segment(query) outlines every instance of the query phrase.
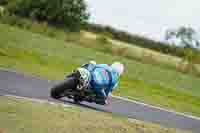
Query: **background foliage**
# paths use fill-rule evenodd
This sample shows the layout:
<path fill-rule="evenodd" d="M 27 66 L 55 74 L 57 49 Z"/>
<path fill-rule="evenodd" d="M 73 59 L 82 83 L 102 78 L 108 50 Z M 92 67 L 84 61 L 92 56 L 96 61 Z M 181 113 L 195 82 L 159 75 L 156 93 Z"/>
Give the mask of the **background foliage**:
<path fill-rule="evenodd" d="M 10 14 L 14 14 L 22 17 L 26 17 L 30 18 L 34 20 L 42 21 L 46 21 L 50 24 L 60 27 L 64 27 L 69 30 L 75 31 L 80 30 L 81 25 L 85 24 L 87 21 L 89 17 L 89 13 L 87 11 L 87 7 L 84 1 L 82 0 L 3 0 L 6 2 L 2 3 L 2 4 L 6 5 L 6 7 Z"/>

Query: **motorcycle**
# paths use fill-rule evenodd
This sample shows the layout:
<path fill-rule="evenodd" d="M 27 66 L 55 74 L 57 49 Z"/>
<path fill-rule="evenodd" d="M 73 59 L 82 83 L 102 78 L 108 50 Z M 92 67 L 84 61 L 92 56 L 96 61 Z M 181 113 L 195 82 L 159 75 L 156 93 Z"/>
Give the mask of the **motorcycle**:
<path fill-rule="evenodd" d="M 50 93 L 51 97 L 55 99 L 59 99 L 63 97 L 66 97 L 73 100 L 75 103 L 79 103 L 83 101 L 89 102 L 90 103 L 94 103 L 102 105 L 105 105 L 105 100 L 100 97 L 99 97 L 95 91 L 89 87 L 90 78 L 91 78 L 90 72 L 85 69 L 81 68 L 78 68 L 78 69 L 72 72 L 71 74 L 67 75 L 65 79 L 56 85 L 51 88 L 51 92 Z"/>

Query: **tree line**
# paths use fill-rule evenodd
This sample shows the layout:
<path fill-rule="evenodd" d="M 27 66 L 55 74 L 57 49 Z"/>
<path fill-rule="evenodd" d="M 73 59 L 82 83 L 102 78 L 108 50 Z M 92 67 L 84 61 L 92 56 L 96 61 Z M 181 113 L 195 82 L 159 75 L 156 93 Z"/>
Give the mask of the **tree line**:
<path fill-rule="evenodd" d="M 15 15 L 28 18 L 39 21 L 45 21 L 52 25 L 64 28 L 71 31 L 79 31 L 81 27 L 81 26 L 85 24 L 89 18 L 89 12 L 87 12 L 87 6 L 84 0 L 0 0 L 0 5 L 3 5 L 6 9 L 10 15 Z"/>

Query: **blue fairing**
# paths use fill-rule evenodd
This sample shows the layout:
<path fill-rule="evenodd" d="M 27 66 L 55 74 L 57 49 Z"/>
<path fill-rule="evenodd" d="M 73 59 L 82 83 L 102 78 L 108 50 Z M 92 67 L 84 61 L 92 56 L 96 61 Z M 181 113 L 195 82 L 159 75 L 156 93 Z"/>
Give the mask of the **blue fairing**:
<path fill-rule="evenodd" d="M 118 83 L 119 77 L 118 73 L 112 69 L 109 65 L 105 64 L 100 64 L 96 65 L 92 64 L 87 64 L 83 66 L 83 67 L 90 71 L 92 77 L 90 83 L 91 88 L 93 88 L 98 94 L 106 97 L 111 92 L 112 92 L 115 87 Z"/>

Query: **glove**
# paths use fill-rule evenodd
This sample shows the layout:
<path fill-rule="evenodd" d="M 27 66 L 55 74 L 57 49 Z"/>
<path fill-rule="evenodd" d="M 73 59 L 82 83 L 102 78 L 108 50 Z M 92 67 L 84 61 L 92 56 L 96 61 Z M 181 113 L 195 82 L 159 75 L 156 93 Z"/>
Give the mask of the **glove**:
<path fill-rule="evenodd" d="M 91 64 L 96 65 L 96 62 L 92 60 L 88 62 Z"/>

